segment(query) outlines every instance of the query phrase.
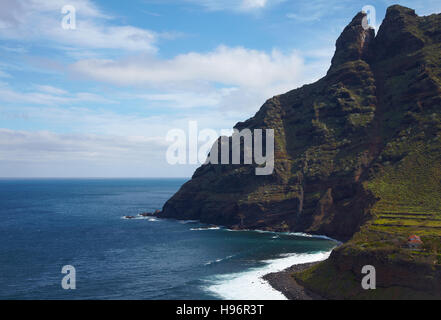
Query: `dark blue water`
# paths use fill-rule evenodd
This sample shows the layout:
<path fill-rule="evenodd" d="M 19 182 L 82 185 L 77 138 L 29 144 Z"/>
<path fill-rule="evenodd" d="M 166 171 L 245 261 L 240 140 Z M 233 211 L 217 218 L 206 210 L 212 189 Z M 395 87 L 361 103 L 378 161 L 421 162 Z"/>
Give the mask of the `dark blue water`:
<path fill-rule="evenodd" d="M 89 179 L 73 180 L 62 179 L 48 180 L 0 180 L 0 299 L 196 299 L 249 298 L 259 290 L 262 297 L 278 297 L 276 292 L 270 292 L 267 285 L 262 284 L 251 293 L 241 289 L 263 273 L 283 267 L 290 263 L 316 258 L 336 245 L 330 240 L 281 234 L 252 232 L 234 232 L 223 229 L 215 230 L 197 230 L 203 226 L 195 222 L 180 222 L 172 220 L 139 219 L 127 220 L 121 217 L 160 209 L 166 200 L 172 196 L 186 180 L 180 179 L 107 179 L 97 180 Z M 63 290 L 61 269 L 65 264 L 76 267 L 76 290 Z"/>

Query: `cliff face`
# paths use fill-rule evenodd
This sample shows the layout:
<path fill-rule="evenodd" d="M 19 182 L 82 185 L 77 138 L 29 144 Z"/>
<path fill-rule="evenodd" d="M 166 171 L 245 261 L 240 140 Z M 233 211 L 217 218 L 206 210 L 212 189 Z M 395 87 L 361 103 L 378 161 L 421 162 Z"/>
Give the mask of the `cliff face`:
<path fill-rule="evenodd" d="M 325 234 L 339 238 L 349 238 L 369 216 L 366 209 L 373 200 L 361 187 L 360 178 L 372 160 L 371 139 L 365 139 L 373 125 L 377 103 L 375 81 L 372 69 L 365 60 L 374 37 L 374 29 L 364 30 L 361 25 L 364 15 L 360 13 L 356 16 L 337 41 L 337 49 L 332 66 L 326 77 L 314 84 L 269 99 L 254 117 L 243 123 L 239 123 L 234 127 L 238 129 L 275 129 L 275 170 L 272 176 L 255 176 L 253 166 L 223 165 L 205 165 L 198 169 L 190 181 L 163 207 L 162 216 L 183 219 L 199 219 L 204 222 L 220 224 L 235 228 L 253 228 L 286 231 L 303 231 Z"/>
<path fill-rule="evenodd" d="M 418 17 L 413 10 L 399 6 L 392 6 L 387 11 L 386 17 L 376 37 L 373 29 L 362 28 L 363 13 L 359 13 L 345 29 L 337 41 L 335 55 L 327 75 L 319 81 L 268 100 L 253 118 L 236 125 L 236 129 L 275 129 L 275 170 L 271 176 L 255 176 L 253 166 L 241 165 L 205 165 L 197 170 L 191 180 L 165 204 L 161 216 L 182 219 L 199 219 L 204 222 L 225 225 L 232 228 L 244 228 L 283 231 L 299 231 L 326 235 L 343 240 L 353 239 L 333 254 L 330 261 L 337 261 L 331 269 L 349 262 L 355 251 L 377 260 L 380 248 L 384 249 L 379 256 L 402 261 L 430 261 L 436 265 L 441 263 L 437 248 L 441 248 L 441 68 L 441 15 Z M 428 245 L 424 259 L 415 252 L 405 251 L 403 245 L 410 233 L 420 234 Z M 352 275 L 359 271 L 354 267 Z M 314 279 L 310 274 L 306 279 Z"/>

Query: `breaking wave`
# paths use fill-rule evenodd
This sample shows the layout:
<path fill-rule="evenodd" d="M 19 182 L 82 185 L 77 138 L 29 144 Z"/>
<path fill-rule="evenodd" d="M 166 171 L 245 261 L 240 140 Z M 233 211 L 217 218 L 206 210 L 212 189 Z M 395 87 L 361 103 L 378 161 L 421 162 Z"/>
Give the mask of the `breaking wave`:
<path fill-rule="evenodd" d="M 286 300 L 286 297 L 280 292 L 276 290 L 266 281 L 262 277 L 268 273 L 279 272 L 284 270 L 294 265 L 316 262 L 326 260 L 330 255 L 331 251 L 326 252 L 321 252 L 305 254 L 284 254 L 276 259 L 263 261 L 265 265 L 257 268 L 253 268 L 243 272 L 220 275 L 215 276 L 208 280 L 208 284 L 206 290 L 222 299 L 233 300 Z"/>

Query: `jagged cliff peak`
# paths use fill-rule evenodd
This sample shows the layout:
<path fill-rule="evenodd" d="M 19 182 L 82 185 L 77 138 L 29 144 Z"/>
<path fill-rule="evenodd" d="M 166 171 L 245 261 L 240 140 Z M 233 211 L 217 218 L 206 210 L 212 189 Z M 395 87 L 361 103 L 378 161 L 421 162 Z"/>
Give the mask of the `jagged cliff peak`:
<path fill-rule="evenodd" d="M 370 46 L 375 37 L 375 30 L 367 25 L 367 15 L 363 12 L 359 12 L 344 30 L 336 42 L 336 50 L 332 62 L 332 67 L 335 67 L 350 61 L 366 59 L 369 51 Z"/>
<path fill-rule="evenodd" d="M 379 29 L 373 49 L 376 60 L 384 60 L 389 59 L 401 54 L 415 51 L 422 48 L 425 43 L 424 31 L 421 29 L 420 22 L 425 19 L 416 15 L 415 11 L 409 8 L 398 5 L 388 7 L 385 18 Z"/>
<path fill-rule="evenodd" d="M 417 16 L 414 9 L 413 9 L 403 6 L 396 4 L 398 5 L 392 5 L 387 8 L 386 13 L 385 21 L 386 21 L 393 18 L 397 16 L 409 15 L 410 16 L 417 17 Z"/>

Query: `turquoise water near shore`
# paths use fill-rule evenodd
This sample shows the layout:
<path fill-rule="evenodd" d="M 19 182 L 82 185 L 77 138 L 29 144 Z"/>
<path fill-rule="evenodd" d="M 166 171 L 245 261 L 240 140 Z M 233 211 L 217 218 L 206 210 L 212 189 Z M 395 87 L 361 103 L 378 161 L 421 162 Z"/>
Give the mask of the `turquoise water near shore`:
<path fill-rule="evenodd" d="M 281 270 L 293 264 L 325 259 L 336 243 L 332 240 L 299 235 L 249 231 L 233 231 L 222 228 L 206 229 L 204 225 L 194 221 L 161 220 L 153 218 L 124 219 L 125 216 L 158 209 L 185 183 L 184 179 L 0 179 L 0 299 L 251 299 L 255 298 L 282 299 L 282 295 L 259 278 L 266 273 Z M 76 290 L 63 291 L 61 270 L 64 265 L 73 265 L 76 269 Z"/>

